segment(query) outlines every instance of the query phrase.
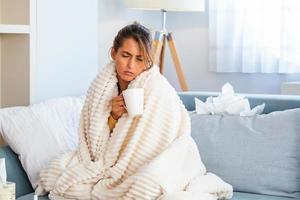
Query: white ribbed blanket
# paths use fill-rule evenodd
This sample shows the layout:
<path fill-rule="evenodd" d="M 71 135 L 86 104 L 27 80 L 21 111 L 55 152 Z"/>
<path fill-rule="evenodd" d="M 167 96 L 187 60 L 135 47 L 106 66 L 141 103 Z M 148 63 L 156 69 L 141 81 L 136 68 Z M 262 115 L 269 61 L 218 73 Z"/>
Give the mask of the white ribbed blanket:
<path fill-rule="evenodd" d="M 41 171 L 39 185 L 36 192 L 49 191 L 49 197 L 56 200 L 77 199 L 82 200 L 93 199 L 106 200 L 129 199 L 149 199 L 172 200 L 178 199 L 199 200 L 207 200 L 221 198 L 232 198 L 232 187 L 213 174 L 207 173 L 205 167 L 202 163 L 197 147 L 190 135 L 190 120 L 189 115 L 174 89 L 160 73 L 157 66 L 153 66 L 150 70 L 144 72 L 129 84 L 128 88 L 144 88 L 145 92 L 144 107 L 144 112 L 142 116 L 133 118 L 125 114 L 119 119 L 110 137 L 107 121 L 111 111 L 111 99 L 118 95 L 117 81 L 114 63 L 112 61 L 99 73 L 90 86 L 81 115 L 80 126 L 80 143 L 77 151 L 59 157 L 50 163 L 48 167 Z"/>

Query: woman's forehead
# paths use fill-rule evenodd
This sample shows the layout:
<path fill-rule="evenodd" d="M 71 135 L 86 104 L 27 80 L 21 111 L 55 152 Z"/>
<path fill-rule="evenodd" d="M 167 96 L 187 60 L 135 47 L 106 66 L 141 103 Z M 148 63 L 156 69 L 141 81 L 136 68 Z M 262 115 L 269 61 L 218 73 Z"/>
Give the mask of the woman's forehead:
<path fill-rule="evenodd" d="M 138 41 L 137 43 L 134 39 L 130 38 L 127 38 L 129 39 L 125 39 L 122 43 L 121 47 L 118 49 L 122 52 L 125 52 L 123 51 L 130 53 L 132 55 L 142 55 L 141 49 L 138 43 Z"/>

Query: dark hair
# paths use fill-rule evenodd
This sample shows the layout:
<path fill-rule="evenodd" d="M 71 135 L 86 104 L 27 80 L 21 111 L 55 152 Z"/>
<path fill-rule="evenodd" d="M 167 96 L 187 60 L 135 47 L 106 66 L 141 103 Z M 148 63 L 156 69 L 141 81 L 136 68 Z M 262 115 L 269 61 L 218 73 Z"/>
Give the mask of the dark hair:
<path fill-rule="evenodd" d="M 112 48 L 116 51 L 122 46 L 124 40 L 127 39 L 131 38 L 135 40 L 138 44 L 143 54 L 145 63 L 148 68 L 153 65 L 152 52 L 152 39 L 150 30 L 137 22 L 133 22 L 133 23 L 126 26 L 121 29 L 118 33 L 114 39 Z"/>

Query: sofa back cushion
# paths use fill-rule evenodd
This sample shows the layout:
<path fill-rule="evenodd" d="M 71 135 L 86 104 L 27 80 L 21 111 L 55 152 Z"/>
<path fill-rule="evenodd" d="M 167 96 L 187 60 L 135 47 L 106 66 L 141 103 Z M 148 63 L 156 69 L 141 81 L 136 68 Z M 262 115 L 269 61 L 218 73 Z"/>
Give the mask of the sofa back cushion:
<path fill-rule="evenodd" d="M 237 93 L 238 95 L 242 95 L 246 97 L 249 101 L 251 108 L 252 108 L 258 105 L 265 104 L 264 113 L 269 113 L 275 111 L 282 111 L 288 109 L 300 108 L 300 96 L 294 95 L 277 95 L 255 94 L 245 94 Z M 204 101 L 211 96 L 216 97 L 221 94 L 217 92 L 207 92 L 193 91 L 190 91 L 186 92 L 179 92 L 178 94 L 185 106 L 187 110 L 191 111 L 195 110 L 195 100 L 193 99 L 197 98 L 203 101 Z"/>
<path fill-rule="evenodd" d="M 222 115 L 199 115 L 191 112 L 192 135 L 198 146 L 202 159 L 208 170 L 218 175 L 233 186 L 234 190 L 237 191 L 300 198 L 300 108 L 282 111 L 278 111 L 267 114 L 250 117 L 246 117 Z"/>

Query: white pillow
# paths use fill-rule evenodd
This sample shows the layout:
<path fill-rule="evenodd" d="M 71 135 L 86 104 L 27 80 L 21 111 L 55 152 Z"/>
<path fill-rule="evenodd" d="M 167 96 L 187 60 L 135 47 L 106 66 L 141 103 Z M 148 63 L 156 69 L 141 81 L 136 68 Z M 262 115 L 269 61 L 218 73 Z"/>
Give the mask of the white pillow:
<path fill-rule="evenodd" d="M 48 162 L 58 155 L 76 149 L 78 142 L 78 133 L 80 113 L 84 102 L 84 96 L 80 97 L 67 97 L 52 99 L 36 104 L 31 105 L 27 107 L 13 107 L 0 109 L 0 131 L 2 136 L 6 142 L 19 157 L 22 165 L 34 189 L 37 185 L 39 171 L 46 166 Z"/>

